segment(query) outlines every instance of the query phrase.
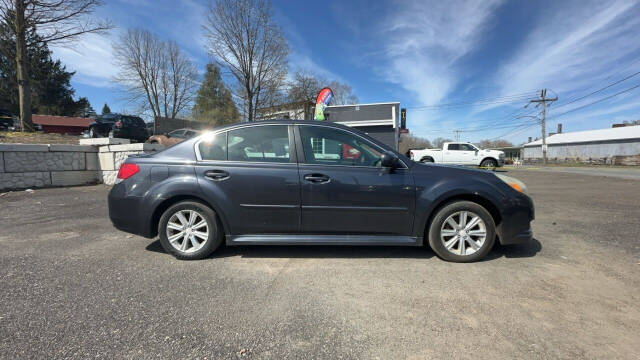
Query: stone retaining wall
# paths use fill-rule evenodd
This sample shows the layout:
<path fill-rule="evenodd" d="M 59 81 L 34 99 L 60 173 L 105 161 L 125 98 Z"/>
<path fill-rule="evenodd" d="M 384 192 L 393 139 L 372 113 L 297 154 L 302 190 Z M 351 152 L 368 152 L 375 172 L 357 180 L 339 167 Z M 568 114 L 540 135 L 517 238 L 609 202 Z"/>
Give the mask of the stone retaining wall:
<path fill-rule="evenodd" d="M 128 140 L 118 139 L 83 139 L 84 145 L 12 144 L 0 144 L 0 190 L 32 188 L 33 187 L 67 186 L 100 183 L 111 184 L 115 183 L 117 172 L 120 166 L 129 155 L 134 154 L 156 152 L 165 147 L 155 144 L 128 144 Z"/>

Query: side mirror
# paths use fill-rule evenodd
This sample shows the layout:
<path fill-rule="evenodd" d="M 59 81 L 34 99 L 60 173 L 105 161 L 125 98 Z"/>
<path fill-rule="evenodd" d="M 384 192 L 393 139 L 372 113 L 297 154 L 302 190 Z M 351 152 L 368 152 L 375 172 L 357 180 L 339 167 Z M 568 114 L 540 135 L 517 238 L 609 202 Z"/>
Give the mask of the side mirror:
<path fill-rule="evenodd" d="M 386 152 L 382 155 L 381 162 L 382 167 L 393 168 L 391 169 L 395 168 L 400 167 L 400 161 L 398 157 L 393 153 L 389 152 Z"/>

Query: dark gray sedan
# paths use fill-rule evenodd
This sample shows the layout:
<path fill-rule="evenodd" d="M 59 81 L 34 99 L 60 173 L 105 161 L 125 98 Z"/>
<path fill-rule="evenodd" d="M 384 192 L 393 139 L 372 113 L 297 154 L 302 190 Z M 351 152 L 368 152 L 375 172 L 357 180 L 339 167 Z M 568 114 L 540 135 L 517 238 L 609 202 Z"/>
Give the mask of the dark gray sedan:
<path fill-rule="evenodd" d="M 497 240 L 502 244 L 522 243 L 532 238 L 530 223 L 534 218 L 533 204 L 523 183 L 515 179 L 489 171 L 414 162 L 358 130 L 340 125 L 314 121 L 273 120 L 227 126 L 184 141 L 153 155 L 131 155 L 120 168 L 117 183 L 109 193 L 109 212 L 112 222 L 118 229 L 151 238 L 157 236 L 166 251 L 181 259 L 201 259 L 212 253 L 225 241 L 227 245 L 378 245 L 423 246 L 426 242 L 443 259 L 459 262 L 475 261 L 485 256 Z"/>

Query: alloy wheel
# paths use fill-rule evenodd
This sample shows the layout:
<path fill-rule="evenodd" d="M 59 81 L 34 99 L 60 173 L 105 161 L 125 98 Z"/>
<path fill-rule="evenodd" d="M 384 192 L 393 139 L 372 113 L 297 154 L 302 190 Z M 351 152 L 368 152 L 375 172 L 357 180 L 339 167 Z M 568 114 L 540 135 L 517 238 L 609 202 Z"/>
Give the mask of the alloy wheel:
<path fill-rule="evenodd" d="M 209 226 L 203 215 L 194 210 L 180 210 L 171 216 L 166 226 L 166 234 L 170 244 L 177 250 L 184 253 L 190 253 L 195 252 L 202 248 L 209 239 Z"/>
<path fill-rule="evenodd" d="M 470 211 L 459 211 L 448 216 L 441 227 L 440 234 L 442 243 L 447 250 L 455 255 L 466 256 L 471 255 L 478 251 L 485 243 L 487 231 L 485 222 L 476 214 Z"/>

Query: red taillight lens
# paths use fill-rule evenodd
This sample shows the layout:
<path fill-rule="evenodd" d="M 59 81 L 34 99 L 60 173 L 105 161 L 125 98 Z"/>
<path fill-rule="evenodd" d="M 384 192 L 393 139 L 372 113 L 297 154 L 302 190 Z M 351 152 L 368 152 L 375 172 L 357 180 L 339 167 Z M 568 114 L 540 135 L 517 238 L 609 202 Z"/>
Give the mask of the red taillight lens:
<path fill-rule="evenodd" d="M 413 151 L 410 151 L 410 159 L 413 159 L 414 155 Z"/>
<path fill-rule="evenodd" d="M 125 164 L 122 164 L 118 172 L 117 177 L 118 179 L 123 180 L 128 178 L 139 172 L 139 166 L 135 164 L 127 163 L 123 163 Z"/>
<path fill-rule="evenodd" d="M 122 127 L 122 123 L 121 121 L 117 121 L 115 124 L 117 128 L 121 128 Z"/>

